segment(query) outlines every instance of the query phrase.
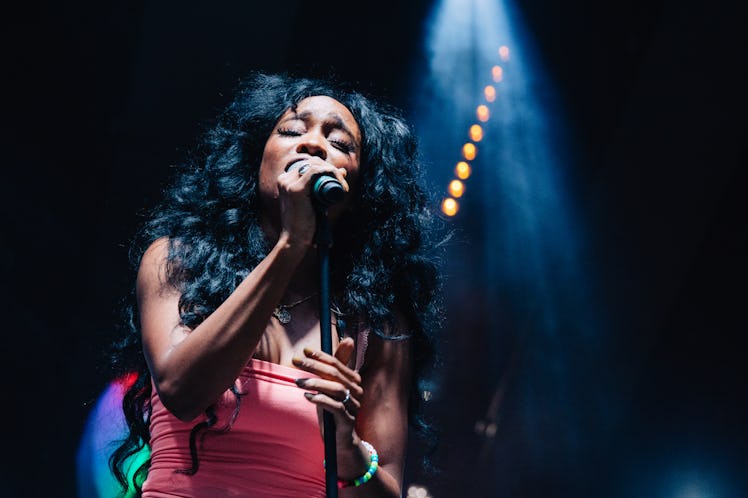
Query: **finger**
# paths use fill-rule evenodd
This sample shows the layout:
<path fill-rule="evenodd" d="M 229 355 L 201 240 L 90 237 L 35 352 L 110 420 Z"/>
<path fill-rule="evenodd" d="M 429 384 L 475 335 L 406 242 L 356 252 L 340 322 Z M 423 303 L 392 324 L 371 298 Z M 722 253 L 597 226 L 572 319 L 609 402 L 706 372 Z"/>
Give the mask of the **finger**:
<path fill-rule="evenodd" d="M 316 359 L 324 363 L 332 365 L 337 365 L 338 362 L 343 365 L 347 366 L 355 349 L 355 343 L 352 337 L 346 337 L 341 340 L 332 356 L 321 351 L 312 350 L 311 348 L 305 348 L 304 352 L 306 356 Z M 347 369 L 353 372 L 350 368 Z"/>
<path fill-rule="evenodd" d="M 350 192 L 350 186 L 346 178 L 347 174 L 347 170 L 343 168 L 338 168 L 336 171 L 336 176 L 337 178 L 343 186 L 346 192 Z"/>
<path fill-rule="evenodd" d="M 294 365 L 304 370 L 315 373 L 321 377 L 342 382 L 361 384 L 361 378 L 359 374 L 343 363 L 336 357 L 320 351 L 308 348 L 304 348 L 304 352 L 305 358 L 292 358 Z M 342 351 L 341 354 L 346 354 Z"/>
<path fill-rule="evenodd" d="M 327 169 L 334 169 L 332 166 L 320 159 L 316 158 L 308 158 L 310 159 L 297 161 L 291 164 L 289 168 L 279 175 L 279 179 L 282 178 L 287 179 L 288 182 L 293 183 L 299 183 L 303 185 L 309 182 L 312 175 L 307 173 L 312 172 L 313 167 Z"/>
<path fill-rule="evenodd" d="M 355 348 L 355 343 L 353 339 L 348 337 L 341 340 L 334 354 L 334 355 L 341 363 L 345 365 L 349 365 L 352 356 Z"/>
<path fill-rule="evenodd" d="M 340 403 L 344 409 L 356 417 L 360 408 L 360 399 L 363 394 L 363 389 L 358 386 L 347 387 L 341 383 L 315 378 L 304 378 L 302 379 L 296 379 L 296 384 L 303 389 L 314 391 L 312 394 L 321 393 Z"/>
<path fill-rule="evenodd" d="M 314 374 L 322 380 L 342 386 L 336 392 L 341 392 L 348 388 L 351 392 L 351 396 L 360 399 L 363 394 L 360 375 L 356 372 L 343 365 L 336 359 L 333 360 L 337 362 L 335 366 L 323 363 L 310 358 L 293 358 L 292 361 L 294 365 L 300 369 Z M 345 372 L 340 370 L 345 368 Z M 344 398 L 341 395 L 339 399 Z"/>
<path fill-rule="evenodd" d="M 308 181 L 304 177 L 299 175 L 295 169 L 290 171 L 281 173 L 277 178 L 277 182 L 279 187 L 279 190 L 287 192 L 300 194 L 306 192 Z"/>
<path fill-rule="evenodd" d="M 310 163 L 303 160 L 297 161 L 285 170 L 287 172 L 291 172 L 295 171 L 299 176 L 303 175 L 308 169 L 310 167 Z"/>
<path fill-rule="evenodd" d="M 347 170 L 344 168 L 335 168 L 334 174 L 337 179 L 343 186 L 346 192 L 350 192 L 350 187 L 347 180 Z"/>
<path fill-rule="evenodd" d="M 347 171 L 343 168 L 337 168 L 327 163 L 319 164 L 310 163 L 310 167 L 298 179 L 307 182 L 315 181 L 320 175 L 327 174 L 334 176 L 341 184 L 347 193 L 350 189 L 349 185 L 346 179 Z"/>
<path fill-rule="evenodd" d="M 328 174 L 333 176 L 339 181 L 346 192 L 350 192 L 350 187 L 346 179 L 347 171 L 345 168 L 337 168 L 319 158 L 313 157 L 306 160 L 301 160 L 294 163 L 279 176 L 279 181 L 287 185 L 285 189 L 297 191 L 306 190 L 309 183 L 314 182 L 321 174 Z"/>
<path fill-rule="evenodd" d="M 342 402 L 335 400 L 324 394 L 318 393 L 315 394 L 306 392 L 304 395 L 306 399 L 318 406 L 333 414 L 339 422 L 347 423 L 351 425 L 355 424 L 355 415 L 348 411 Z"/>
<path fill-rule="evenodd" d="M 286 167 L 284 171 L 289 172 L 295 171 L 299 175 L 305 173 L 308 168 L 315 164 L 323 166 L 330 165 L 325 160 L 317 156 L 310 156 L 308 157 L 299 159 L 293 162 Z"/>

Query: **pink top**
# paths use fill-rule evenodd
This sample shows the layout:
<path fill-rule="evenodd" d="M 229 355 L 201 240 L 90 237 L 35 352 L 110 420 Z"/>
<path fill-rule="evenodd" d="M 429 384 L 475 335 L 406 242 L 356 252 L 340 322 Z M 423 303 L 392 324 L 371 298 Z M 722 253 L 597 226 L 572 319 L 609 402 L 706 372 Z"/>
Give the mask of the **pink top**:
<path fill-rule="evenodd" d="M 292 367 L 251 359 L 236 382 L 242 396 L 239 413 L 230 430 L 222 432 L 231 419 L 236 405 L 235 396 L 227 390 L 217 404 L 217 422 L 198 443 L 199 470 L 192 477 L 173 471 L 191 467 L 189 447 L 190 431 L 204 416 L 189 422 L 181 422 L 164 407 L 154 388 L 152 397 L 151 440 L 152 462 L 143 489 L 143 498 L 202 497 L 325 497 L 324 445 L 320 432 L 316 407 L 305 399 L 302 390 L 293 381 L 300 377 L 311 377 L 308 373 Z"/>

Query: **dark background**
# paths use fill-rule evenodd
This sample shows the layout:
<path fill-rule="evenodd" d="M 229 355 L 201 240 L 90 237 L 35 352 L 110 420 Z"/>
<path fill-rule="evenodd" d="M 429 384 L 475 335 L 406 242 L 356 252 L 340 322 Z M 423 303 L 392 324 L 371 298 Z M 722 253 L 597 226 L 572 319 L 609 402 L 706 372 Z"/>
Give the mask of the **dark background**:
<path fill-rule="evenodd" d="M 423 477 L 413 462 L 409 463 L 408 482 L 429 482 L 434 497 L 671 496 L 661 477 L 691 470 L 708 484 L 713 496 L 744 496 L 748 444 L 744 323 L 746 134 L 745 21 L 736 2 L 638 0 L 624 3 L 518 1 L 571 119 L 568 125 L 577 139 L 573 190 L 592 227 L 590 272 L 600 284 L 597 305 L 607 321 L 604 350 L 594 361 L 581 355 L 569 379 L 578 405 L 573 417 L 557 417 L 549 404 L 541 426 L 522 418 L 521 366 L 506 383 L 497 438 L 487 442 L 473 432 L 473 425 L 484 413 L 499 379 L 474 376 L 475 364 L 493 360 L 478 339 L 449 355 L 466 304 L 447 299 L 449 315 L 445 336 L 447 376 L 431 410 L 445 431 L 437 460 L 446 470 L 438 477 Z M 333 73 L 409 111 L 411 67 L 422 63 L 423 20 L 432 6 L 428 1 L 354 3 L 252 2 L 78 2 L 70 3 L 35 2 L 5 13 L 2 32 L 5 162 L 0 186 L 3 226 L 0 258 L 4 308 L 4 381 L 12 396 L 3 405 L 4 446 L 2 470 L 3 496 L 75 496 L 75 452 L 85 418 L 108 379 L 102 353 L 112 339 L 118 304 L 131 285 L 125 249 L 143 210 L 156 200 L 171 169 L 207 122 L 225 105 L 237 78 L 250 69 L 302 71 L 313 76 Z M 611 411 L 583 412 L 587 398 L 602 399 Z M 511 371 L 510 354 L 493 356 L 500 371 Z M 455 221 L 469 241 L 474 226 L 458 217 Z M 573 427 L 576 435 L 572 446 L 561 435 Z"/>

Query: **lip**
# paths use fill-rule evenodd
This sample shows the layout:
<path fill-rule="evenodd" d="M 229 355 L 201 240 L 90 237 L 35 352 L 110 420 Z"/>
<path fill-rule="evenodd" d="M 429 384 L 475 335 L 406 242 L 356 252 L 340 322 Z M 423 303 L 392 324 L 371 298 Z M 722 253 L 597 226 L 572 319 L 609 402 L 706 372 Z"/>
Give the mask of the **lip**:
<path fill-rule="evenodd" d="M 285 168 L 284 172 L 288 172 L 291 168 L 291 167 L 297 163 L 308 161 L 309 159 L 308 157 L 305 157 L 301 158 L 297 158 L 290 161 Z"/>

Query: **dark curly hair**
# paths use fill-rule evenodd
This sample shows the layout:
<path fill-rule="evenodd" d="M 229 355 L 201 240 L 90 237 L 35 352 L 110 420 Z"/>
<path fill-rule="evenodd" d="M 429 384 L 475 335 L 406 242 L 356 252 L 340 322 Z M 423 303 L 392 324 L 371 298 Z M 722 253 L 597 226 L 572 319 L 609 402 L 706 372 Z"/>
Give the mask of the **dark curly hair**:
<path fill-rule="evenodd" d="M 409 335 L 414 350 L 414 375 L 410 390 L 409 421 L 418 433 L 432 440 L 432 428 L 423 416 L 419 386 L 436 360 L 434 335 L 441 327 L 440 285 L 437 217 L 431 212 L 433 204 L 420 180 L 421 171 L 416 138 L 397 109 L 371 99 L 337 82 L 255 72 L 240 82 L 235 97 L 180 167 L 162 202 L 151 211 L 132 242 L 130 258 L 134 273 L 146 248 L 158 238 L 168 237 L 169 249 L 166 265 L 167 281 L 181 293 L 179 308 L 182 323 L 192 329 L 221 304 L 271 249 L 260 226 L 260 202 L 257 190 L 259 167 L 266 142 L 281 115 L 307 97 L 326 94 L 348 107 L 362 131 L 362 149 L 358 195 L 335 226 L 334 243 L 331 249 L 330 297 L 346 317 L 351 317 L 385 339 L 398 339 L 388 334 Z M 147 447 L 149 439 L 151 376 L 143 357 L 137 312 L 132 293 L 125 304 L 124 335 L 113 346 L 114 375 L 136 371 L 139 377 L 124 395 L 123 408 L 130 432 L 110 457 L 110 467 L 124 488 L 134 485 L 138 492 L 151 460 L 141 464 L 128 484 L 127 459 Z M 194 466 L 185 472 L 194 473 L 198 465 L 194 439 L 215 420 L 208 407 L 206 420 L 194 427 L 190 441 Z M 403 318 L 409 330 L 395 330 L 396 315 Z M 240 398 L 235 392 L 238 409 Z"/>

